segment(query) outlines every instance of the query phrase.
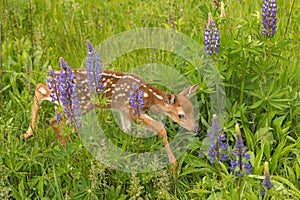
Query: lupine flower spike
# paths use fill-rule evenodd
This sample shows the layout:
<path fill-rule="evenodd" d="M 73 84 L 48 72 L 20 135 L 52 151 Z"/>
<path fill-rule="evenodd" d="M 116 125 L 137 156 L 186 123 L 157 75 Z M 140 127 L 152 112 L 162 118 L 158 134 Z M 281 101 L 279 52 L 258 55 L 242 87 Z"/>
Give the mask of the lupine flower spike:
<path fill-rule="evenodd" d="M 276 0 L 264 0 L 262 8 L 262 28 L 263 26 L 262 34 L 267 36 L 268 37 L 269 37 L 275 34 L 277 26 L 276 27 L 277 20 L 276 16 L 277 12 L 277 9 Z"/>
<path fill-rule="evenodd" d="M 240 129 L 238 124 L 237 123 L 235 127 L 236 137 L 236 142 L 234 148 L 235 148 L 233 152 L 232 151 L 232 156 L 234 156 L 234 159 L 230 162 L 231 166 L 230 170 L 235 172 L 235 176 L 238 176 L 243 177 L 244 174 L 249 175 L 252 170 L 252 166 L 249 161 L 250 159 L 250 154 L 247 153 L 247 147 L 243 144 L 243 140 L 241 134 Z"/>
<path fill-rule="evenodd" d="M 271 182 L 269 170 L 269 164 L 270 163 L 266 162 L 264 164 L 264 178 L 265 176 L 263 183 L 263 188 L 261 192 L 262 195 L 264 196 L 266 192 L 266 188 L 267 190 L 272 188 L 273 186 L 273 184 Z"/>
<path fill-rule="evenodd" d="M 70 120 L 74 122 L 76 126 L 79 126 L 81 122 L 80 122 L 79 118 L 81 114 L 80 111 L 80 105 L 77 96 L 76 91 L 75 76 L 69 65 L 65 62 L 63 58 L 61 56 L 60 61 L 60 67 L 64 71 L 60 72 L 58 81 L 59 83 L 59 87 L 58 94 L 64 108 L 63 113 L 68 117 L 70 117 Z"/>
<path fill-rule="evenodd" d="M 50 95 L 52 103 L 53 102 L 57 102 L 60 106 L 61 104 L 58 98 L 58 88 L 59 82 L 58 84 L 58 79 L 50 65 L 48 68 L 48 77 L 47 81 L 48 83 L 48 87 L 51 92 Z M 61 113 L 59 112 L 57 108 L 55 108 L 56 120 L 59 125 L 60 123 L 60 122 L 62 119 Z"/>
<path fill-rule="evenodd" d="M 78 100 L 77 97 L 76 91 L 75 76 L 72 71 L 69 65 L 65 62 L 63 58 L 60 58 L 60 66 L 62 70 L 57 76 L 51 68 L 49 69 L 48 88 L 49 88 L 51 92 L 50 97 L 51 95 L 52 102 L 58 102 L 59 105 L 64 107 L 63 112 L 66 117 L 70 119 L 68 120 L 74 122 L 76 126 L 79 126 L 81 122 L 80 117 L 81 116 L 80 109 L 80 105 Z M 62 118 L 61 113 L 59 113 L 57 109 L 56 112 L 56 116 L 58 123 L 60 122 Z"/>
<path fill-rule="evenodd" d="M 86 68 L 88 72 L 87 78 L 90 91 L 94 94 L 98 95 L 104 88 L 104 87 L 102 84 L 102 66 L 99 55 L 93 47 L 91 43 L 90 43 L 88 39 L 86 42 L 88 50 L 86 61 Z"/>
<path fill-rule="evenodd" d="M 220 17 L 224 19 L 226 18 L 225 5 L 223 1 L 221 3 L 221 12 Z"/>
<path fill-rule="evenodd" d="M 144 95 L 143 91 L 139 89 L 138 85 L 134 82 L 132 85 L 132 91 L 130 93 L 130 100 L 129 98 L 130 105 L 130 109 L 133 109 L 133 114 L 139 116 L 139 115 L 144 113 L 143 109 L 144 107 L 144 101 L 143 97 Z"/>
<path fill-rule="evenodd" d="M 226 135 L 224 134 L 219 134 L 222 132 L 222 128 L 220 126 L 216 115 L 214 114 L 210 128 L 208 132 L 208 141 L 212 143 L 209 148 L 208 157 L 210 161 L 211 164 L 214 164 L 216 162 L 219 164 L 220 161 L 224 161 L 227 160 L 228 156 L 226 153 L 226 152 L 228 149 L 228 145 L 226 142 Z"/>
<path fill-rule="evenodd" d="M 219 35 L 218 30 L 213 20 L 212 15 L 211 13 L 208 13 L 208 25 L 207 23 L 206 29 L 204 35 L 204 40 L 205 50 L 207 54 L 212 55 L 216 55 L 217 52 L 219 52 Z"/>
<path fill-rule="evenodd" d="M 60 102 L 58 102 L 58 97 L 57 99 L 58 95 L 57 93 L 58 91 L 58 87 L 57 89 L 58 83 L 57 77 L 58 78 L 55 74 L 52 68 L 51 67 L 50 65 L 48 68 L 48 77 L 47 81 L 49 90 L 51 91 L 50 95 L 52 103 L 53 102 L 57 102 L 60 104 Z"/>

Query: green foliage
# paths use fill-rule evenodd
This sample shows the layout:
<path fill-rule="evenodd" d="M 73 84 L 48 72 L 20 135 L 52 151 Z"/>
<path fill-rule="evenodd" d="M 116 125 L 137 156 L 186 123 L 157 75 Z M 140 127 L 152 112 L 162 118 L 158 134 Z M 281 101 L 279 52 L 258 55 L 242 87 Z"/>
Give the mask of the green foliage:
<path fill-rule="evenodd" d="M 299 1 L 278 1 L 278 32 L 271 38 L 264 37 L 261 33 L 261 1 L 224 1 L 227 18 L 220 18 L 220 9 L 215 9 L 212 1 L 127 1 L 72 1 L 42 1 L 33 0 L 29 1 L 4 1 L 2 21 L 2 64 L 1 79 L 2 89 L 1 98 L 4 111 L 0 117 L 0 198 L 5 199 L 237 199 L 300 199 L 300 102 L 299 83 L 300 73 L 299 66 L 300 16 L 298 11 L 300 7 Z M 226 93 L 226 100 L 219 103 L 226 103 L 226 115 L 222 131 L 226 133 L 229 150 L 233 149 L 235 138 L 234 127 L 236 123 L 240 124 L 244 141 L 250 152 L 253 172 L 241 181 L 230 172 L 230 164 L 226 161 L 220 163 L 222 179 L 218 176 L 218 168 L 211 164 L 202 150 L 207 148 L 206 135 L 212 113 L 209 84 L 219 84 L 219 76 L 211 77 L 211 82 L 206 82 L 197 71 L 195 67 L 179 56 L 162 50 L 152 49 L 141 49 L 123 55 L 108 66 L 103 67 L 126 71 L 149 62 L 172 66 L 192 83 L 201 83 L 196 95 L 199 101 L 197 116 L 201 122 L 201 135 L 179 159 L 179 175 L 173 176 L 170 169 L 146 173 L 132 174 L 112 169 L 95 160 L 85 148 L 79 136 L 73 134 L 72 127 L 66 127 L 63 134 L 70 139 L 65 148 L 59 144 L 48 122 L 54 115 L 54 106 L 47 101 L 41 105 L 37 127 L 34 131 L 34 137 L 27 140 L 21 138 L 28 128 L 34 88 L 37 83 L 45 81 L 48 66 L 52 65 L 54 69 L 59 69 L 59 59 L 62 55 L 72 68 L 78 68 L 83 65 L 86 54 L 85 40 L 89 39 L 92 43 L 97 44 L 115 34 L 141 27 L 160 27 L 180 32 L 190 37 L 203 46 L 203 37 L 208 12 L 211 12 L 220 34 L 220 52 L 212 60 L 221 74 Z M 100 121 L 104 129 L 109 130 L 108 135 L 112 142 L 119 147 L 134 152 L 155 150 L 163 146 L 160 140 L 154 137 L 141 139 L 125 134 L 117 128 L 110 111 L 100 112 Z M 271 178 L 274 187 L 262 198 L 261 194 L 263 179 L 263 165 L 264 161 L 269 161 Z M 169 121 L 166 125 L 170 141 L 174 137 L 177 126 Z"/>

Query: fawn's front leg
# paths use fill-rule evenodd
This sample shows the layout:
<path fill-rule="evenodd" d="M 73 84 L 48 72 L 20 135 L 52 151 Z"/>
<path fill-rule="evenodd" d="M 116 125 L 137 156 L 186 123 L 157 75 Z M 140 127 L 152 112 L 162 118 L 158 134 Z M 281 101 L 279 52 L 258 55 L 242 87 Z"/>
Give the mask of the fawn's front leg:
<path fill-rule="evenodd" d="M 130 111 L 130 116 L 132 120 L 137 121 L 135 120 L 139 119 L 145 124 L 146 128 L 155 132 L 156 132 L 157 136 L 161 138 L 167 152 L 170 162 L 172 162 L 172 171 L 175 175 L 177 173 L 178 165 L 178 163 L 172 151 L 168 142 L 167 135 L 167 133 L 163 125 L 159 122 L 155 120 L 149 116 L 145 114 L 135 115 L 131 112 Z"/>
<path fill-rule="evenodd" d="M 36 88 L 34 96 L 33 104 L 32 109 L 31 122 L 26 133 L 26 134 L 23 135 L 23 138 L 26 139 L 32 136 L 33 134 L 33 129 L 35 128 L 38 115 L 39 107 L 41 103 L 45 100 L 51 100 L 50 94 L 51 92 L 48 88 L 48 87 L 41 83 L 39 83 Z M 60 142 L 64 147 L 66 143 L 66 142 L 65 138 L 61 135 L 59 127 L 57 127 L 57 121 L 55 120 L 50 120 L 50 124 L 55 132 Z M 60 122 L 63 124 L 64 122 L 65 121 Z"/>
<path fill-rule="evenodd" d="M 126 112 L 121 111 L 120 113 L 119 111 L 120 114 L 122 126 L 123 131 L 127 133 L 131 131 L 131 120 L 130 115 Z"/>
<path fill-rule="evenodd" d="M 36 87 L 35 93 L 34 96 L 32 109 L 31 118 L 31 122 L 26 133 L 26 134 L 23 135 L 23 138 L 26 139 L 32 136 L 33 134 L 33 130 L 35 127 L 38 115 L 39 107 L 43 100 L 47 100 L 51 99 L 50 96 L 50 91 L 48 88 L 48 87 L 41 83 L 39 83 Z"/>

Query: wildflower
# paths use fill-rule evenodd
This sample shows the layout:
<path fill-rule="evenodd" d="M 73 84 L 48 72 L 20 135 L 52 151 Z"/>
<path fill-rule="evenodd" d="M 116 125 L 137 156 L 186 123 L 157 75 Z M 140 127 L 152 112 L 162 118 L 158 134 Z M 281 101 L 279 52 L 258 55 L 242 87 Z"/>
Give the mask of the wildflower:
<path fill-rule="evenodd" d="M 250 159 L 250 155 L 245 152 L 247 152 L 247 148 L 243 143 L 243 142 L 239 126 L 237 123 L 235 127 L 236 135 L 236 142 L 234 148 L 235 148 L 232 154 L 234 157 L 234 158 L 230 163 L 231 165 L 230 170 L 235 172 L 235 175 L 238 176 L 243 176 L 244 174 L 249 175 L 252 170 L 252 166 L 249 161 Z"/>
<path fill-rule="evenodd" d="M 51 100 L 52 102 L 56 102 L 58 101 L 57 88 L 57 78 L 52 68 L 49 65 L 48 73 L 48 77 L 47 81 L 48 83 L 48 87 L 51 92 L 50 94 Z"/>
<path fill-rule="evenodd" d="M 276 19 L 277 9 L 276 0 L 264 0 L 262 8 L 262 25 L 263 29 L 262 34 L 267 36 L 269 37 L 275 34 L 277 26 L 276 27 L 277 17 Z"/>
<path fill-rule="evenodd" d="M 81 122 L 80 121 L 80 114 L 81 116 L 80 109 L 80 105 L 77 97 L 75 79 L 76 77 L 70 67 L 64 60 L 61 56 L 60 61 L 60 66 L 63 71 L 60 72 L 58 80 L 59 84 L 58 93 L 59 99 L 64 107 L 63 113 L 67 116 L 65 117 L 70 117 L 70 120 L 74 122 L 76 126 L 79 126 Z"/>
<path fill-rule="evenodd" d="M 90 91 L 94 94 L 95 92 L 97 95 L 101 92 L 100 91 L 104 89 L 104 86 L 102 84 L 102 65 L 101 63 L 99 54 L 97 53 L 96 52 L 91 43 L 87 40 L 86 42 L 88 50 L 86 61 L 86 68 L 88 73 L 87 76 L 88 83 Z"/>
<path fill-rule="evenodd" d="M 60 123 L 63 118 L 61 114 L 55 106 L 55 110 L 56 120 L 59 125 Z"/>
<path fill-rule="evenodd" d="M 224 19 L 226 18 L 225 5 L 223 1 L 221 3 L 221 13 L 220 17 Z"/>
<path fill-rule="evenodd" d="M 263 183 L 263 188 L 261 192 L 262 196 L 264 196 L 266 192 L 266 188 L 267 190 L 272 188 L 273 186 L 273 184 L 271 182 L 269 170 L 269 164 L 270 163 L 266 162 L 264 164 L 264 178 L 265 176 Z"/>
<path fill-rule="evenodd" d="M 130 98 L 129 100 L 130 104 L 130 108 L 133 109 L 133 114 L 136 115 L 136 114 L 139 115 L 144 113 L 143 109 L 144 107 L 144 101 L 143 97 L 144 95 L 143 91 L 139 89 L 137 84 L 134 82 L 132 85 L 133 91 L 130 92 Z"/>
<path fill-rule="evenodd" d="M 48 83 L 48 87 L 50 91 L 50 95 L 52 103 L 53 102 L 57 102 L 60 106 L 60 102 L 58 98 L 58 78 L 55 74 L 51 66 L 49 66 L 48 71 L 48 77 L 47 81 Z M 57 123 L 60 124 L 60 121 L 63 119 L 61 114 L 55 106 L 55 114 Z"/>
<path fill-rule="evenodd" d="M 77 127 L 80 123 L 80 106 L 79 102 L 77 98 L 76 89 L 76 85 L 74 81 L 76 77 L 75 76 L 72 71 L 69 65 L 65 62 L 63 58 L 60 58 L 60 66 L 62 70 L 56 75 L 52 69 L 50 67 L 49 69 L 48 88 L 49 88 L 51 92 L 50 96 L 52 100 L 52 102 L 57 102 L 59 105 L 64 107 L 63 112 L 67 118 L 70 118 L 70 121 L 73 121 Z M 58 124 L 62 119 L 62 117 L 58 110 L 56 110 L 56 117 Z"/>
<path fill-rule="evenodd" d="M 226 153 L 223 153 L 228 150 L 228 145 L 226 142 L 226 135 L 224 134 L 220 134 L 222 130 L 222 129 L 220 126 L 216 115 L 214 113 L 211 126 L 208 132 L 208 141 L 212 143 L 209 148 L 208 157 L 210 161 L 211 165 L 215 163 L 215 159 L 219 164 L 220 160 L 223 161 L 227 160 L 228 156 Z"/>
<path fill-rule="evenodd" d="M 206 29 L 204 35 L 204 45 L 206 46 L 205 49 L 206 53 L 210 55 L 215 55 L 218 51 L 219 53 L 219 35 L 218 30 L 213 20 L 212 15 L 211 13 L 208 13 L 208 23 L 206 27 Z"/>

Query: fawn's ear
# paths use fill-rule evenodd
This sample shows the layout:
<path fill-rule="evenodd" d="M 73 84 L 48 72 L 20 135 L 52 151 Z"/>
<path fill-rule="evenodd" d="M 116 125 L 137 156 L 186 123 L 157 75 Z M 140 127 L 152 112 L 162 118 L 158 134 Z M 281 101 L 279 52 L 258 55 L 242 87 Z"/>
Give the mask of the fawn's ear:
<path fill-rule="evenodd" d="M 178 94 L 183 95 L 185 95 L 183 96 L 189 97 L 193 94 L 194 94 L 197 89 L 198 89 L 199 85 L 200 84 L 196 84 L 191 86 L 187 88 L 186 88 L 181 92 Z"/>
<path fill-rule="evenodd" d="M 164 100 L 165 104 L 170 105 L 175 103 L 175 95 L 171 94 L 166 94 L 164 98 Z"/>

